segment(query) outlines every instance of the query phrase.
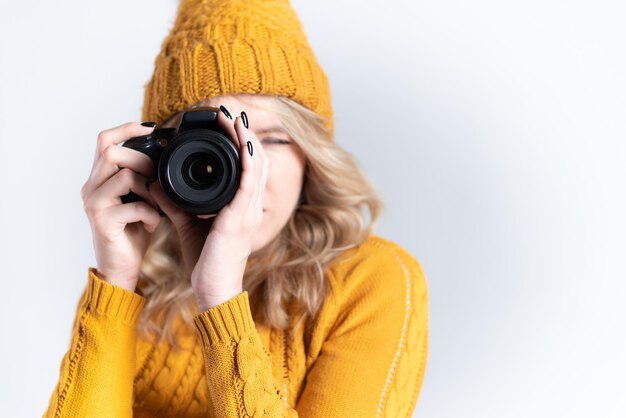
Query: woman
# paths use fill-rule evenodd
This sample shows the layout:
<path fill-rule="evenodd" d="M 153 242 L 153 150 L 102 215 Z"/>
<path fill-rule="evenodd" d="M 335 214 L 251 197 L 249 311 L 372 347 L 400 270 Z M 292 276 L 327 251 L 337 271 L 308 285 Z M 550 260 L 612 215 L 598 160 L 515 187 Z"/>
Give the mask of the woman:
<path fill-rule="evenodd" d="M 79 303 L 70 348 L 62 361 L 59 381 L 45 416 L 150 417 L 156 416 L 207 417 L 290 416 L 311 417 L 409 416 L 414 409 L 424 376 L 428 345 L 428 311 L 426 282 L 418 261 L 397 244 L 371 234 L 382 203 L 350 155 L 334 143 L 329 85 L 312 52 L 296 15 L 287 0 L 181 1 L 175 23 L 156 60 L 154 75 L 146 87 L 143 124 L 130 122 L 99 134 L 92 171 L 81 192 L 92 230 L 97 266 L 88 269 L 88 283 Z M 130 138 L 150 133 L 155 126 L 176 127 L 182 113 L 200 104 L 221 108 L 217 121 L 239 150 L 243 172 L 235 197 L 213 217 L 188 214 L 167 198 L 159 182 L 149 181 L 155 170 L 149 158 L 136 150 L 117 146 Z M 131 191 L 143 197 L 143 202 L 122 203 L 120 197 Z M 361 210 L 369 210 L 369 222 Z"/>

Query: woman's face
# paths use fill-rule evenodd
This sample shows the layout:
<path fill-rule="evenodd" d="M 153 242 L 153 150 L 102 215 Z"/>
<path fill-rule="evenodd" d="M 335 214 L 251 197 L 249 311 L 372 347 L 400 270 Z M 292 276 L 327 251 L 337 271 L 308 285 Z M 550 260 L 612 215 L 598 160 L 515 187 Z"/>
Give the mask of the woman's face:
<path fill-rule="evenodd" d="M 265 108 L 265 97 L 255 95 L 245 95 L 245 102 L 241 100 L 235 95 L 229 95 L 211 98 L 207 104 L 213 107 L 225 106 L 234 119 L 245 110 L 249 123 L 249 128 L 257 137 L 271 163 L 267 181 L 262 200 L 263 216 L 260 228 L 252 246 L 252 252 L 261 249 L 275 237 L 285 225 L 291 216 L 298 203 L 303 182 L 305 165 L 305 157 L 301 149 L 286 132 L 278 116 Z M 174 126 L 179 122 L 182 112 L 162 125 L 166 127 Z"/>

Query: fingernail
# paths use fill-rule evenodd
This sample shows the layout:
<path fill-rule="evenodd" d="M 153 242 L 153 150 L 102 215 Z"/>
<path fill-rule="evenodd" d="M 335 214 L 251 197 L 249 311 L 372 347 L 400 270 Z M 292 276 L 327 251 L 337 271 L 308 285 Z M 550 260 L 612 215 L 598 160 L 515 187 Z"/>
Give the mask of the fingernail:
<path fill-rule="evenodd" d="M 249 141 L 247 141 L 247 146 L 250 156 L 254 155 L 253 154 L 253 147 L 251 142 Z"/>
<path fill-rule="evenodd" d="M 241 117 L 245 127 L 248 128 L 248 119 L 246 113 L 242 111 L 241 113 Z"/>
<path fill-rule="evenodd" d="M 158 124 L 157 123 L 152 121 L 148 121 L 146 122 L 142 122 L 141 125 L 147 127 L 154 127 Z"/>
<path fill-rule="evenodd" d="M 224 113 L 226 117 L 232 120 L 232 117 L 228 110 L 222 105 L 220 105 L 220 110 Z"/>

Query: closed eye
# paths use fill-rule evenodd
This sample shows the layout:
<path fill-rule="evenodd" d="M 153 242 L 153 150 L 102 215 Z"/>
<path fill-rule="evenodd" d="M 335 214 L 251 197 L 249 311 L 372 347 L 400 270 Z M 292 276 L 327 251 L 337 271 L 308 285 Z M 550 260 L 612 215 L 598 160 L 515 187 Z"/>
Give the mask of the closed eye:
<path fill-rule="evenodd" d="M 292 143 L 292 142 L 287 140 L 274 138 L 268 138 L 261 140 L 262 143 L 277 144 L 285 144 L 287 145 Z"/>

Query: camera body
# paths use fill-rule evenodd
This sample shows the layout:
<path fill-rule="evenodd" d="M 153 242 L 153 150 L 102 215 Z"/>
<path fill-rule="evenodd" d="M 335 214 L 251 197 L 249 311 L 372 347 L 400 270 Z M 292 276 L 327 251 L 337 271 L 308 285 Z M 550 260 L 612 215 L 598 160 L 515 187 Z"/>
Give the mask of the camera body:
<path fill-rule="evenodd" d="M 184 113 L 178 126 L 173 128 L 155 128 L 151 134 L 131 138 L 124 142 L 122 146 L 137 150 L 149 156 L 154 164 L 155 170 L 153 176 L 160 184 L 164 192 L 178 207 L 192 214 L 214 214 L 231 201 L 239 186 L 242 170 L 239 152 L 234 143 L 219 125 L 217 119 L 219 109 L 211 107 L 196 107 Z M 143 200 L 140 196 L 132 192 L 121 197 L 123 203 Z"/>

